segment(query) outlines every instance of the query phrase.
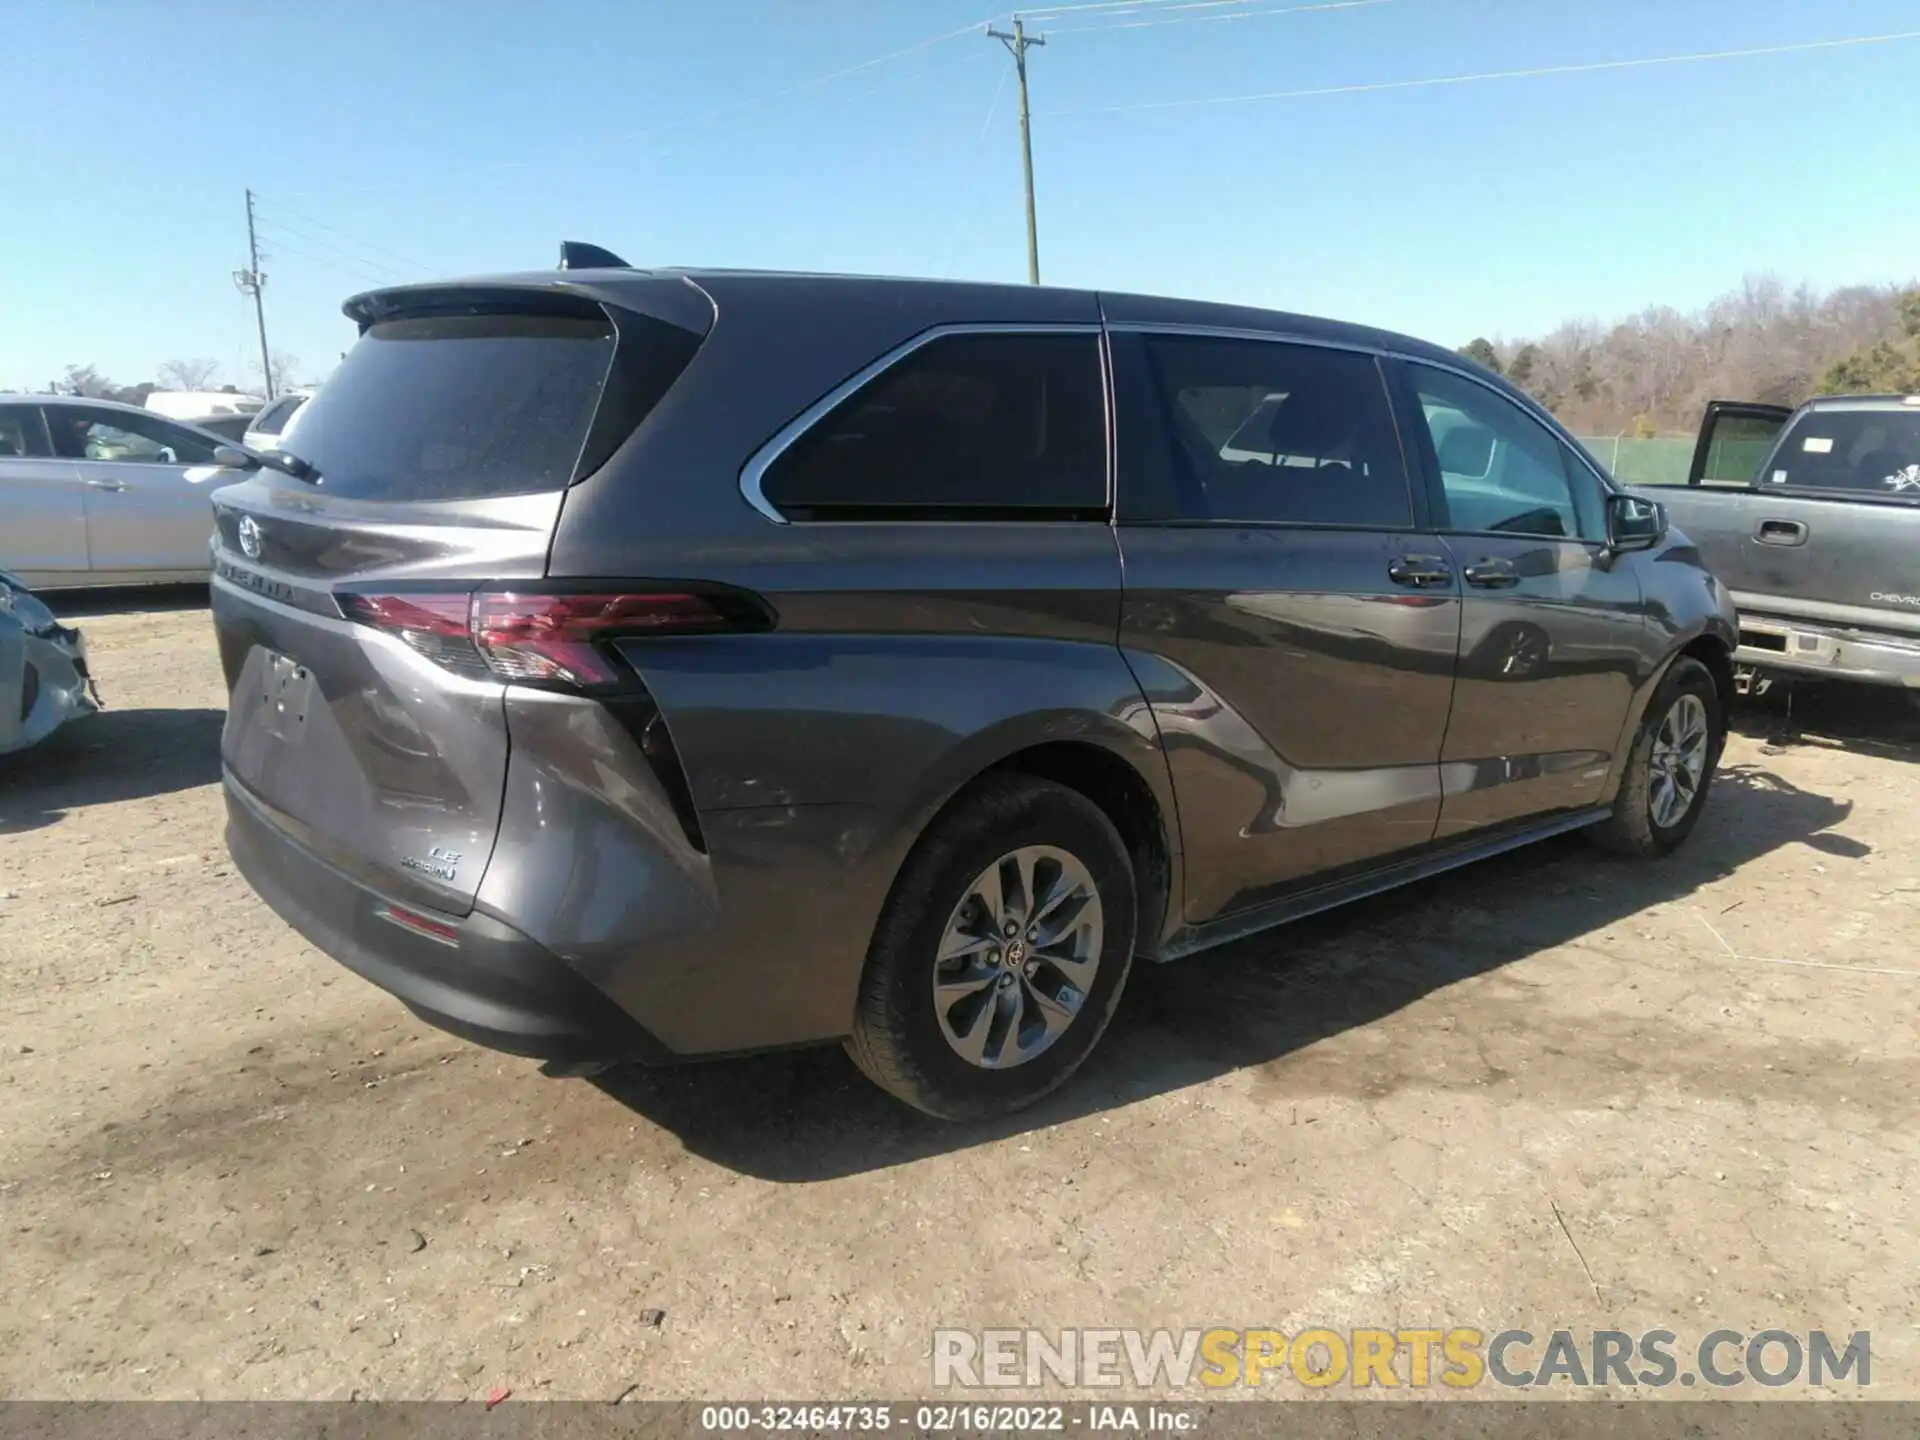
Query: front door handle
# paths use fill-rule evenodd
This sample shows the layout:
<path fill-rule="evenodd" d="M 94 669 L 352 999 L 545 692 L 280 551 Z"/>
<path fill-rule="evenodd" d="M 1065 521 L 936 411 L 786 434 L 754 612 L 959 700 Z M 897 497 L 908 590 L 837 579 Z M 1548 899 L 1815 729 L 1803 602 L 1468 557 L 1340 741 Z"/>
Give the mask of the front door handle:
<path fill-rule="evenodd" d="M 1407 555 L 1392 560 L 1387 568 L 1388 576 L 1394 583 L 1412 588 L 1431 588 L 1451 584 L 1452 570 L 1445 557 L 1430 555 Z"/>
<path fill-rule="evenodd" d="M 1462 573 L 1467 583 L 1480 588 L 1493 589 L 1508 588 L 1518 584 L 1520 577 L 1512 562 L 1504 558 L 1488 557 L 1466 567 Z"/>
<path fill-rule="evenodd" d="M 1809 533 L 1807 523 L 1792 520 L 1762 519 L 1755 533 L 1755 538 L 1759 543 L 1782 546 L 1799 546 L 1806 542 Z"/>
<path fill-rule="evenodd" d="M 109 478 L 89 478 L 85 482 L 89 487 L 105 491 L 120 492 L 127 489 L 126 483 L 117 479 Z"/>

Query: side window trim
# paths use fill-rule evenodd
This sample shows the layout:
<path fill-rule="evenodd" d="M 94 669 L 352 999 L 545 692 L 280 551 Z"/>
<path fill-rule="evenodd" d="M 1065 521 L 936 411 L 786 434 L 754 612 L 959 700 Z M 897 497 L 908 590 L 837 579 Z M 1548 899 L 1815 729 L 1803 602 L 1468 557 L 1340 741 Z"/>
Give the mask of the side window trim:
<path fill-rule="evenodd" d="M 1114 494 L 1115 523 L 1129 526 L 1308 530 L 1323 531 L 1382 531 L 1395 534 L 1431 533 L 1433 511 L 1425 484 L 1416 472 L 1416 458 L 1408 447 L 1406 407 L 1402 404 L 1393 375 L 1394 354 L 1379 347 L 1356 342 L 1341 342 L 1287 332 L 1149 322 L 1122 322 L 1107 326 L 1109 351 L 1114 340 L 1159 335 L 1261 343 L 1361 355 L 1371 359 L 1393 429 L 1407 483 L 1411 517 L 1409 525 L 1388 527 L 1355 523 L 1249 519 L 1231 520 L 1125 515 L 1126 497 Z M 1164 446 L 1167 421 L 1159 386 L 1143 374 L 1144 386 L 1137 382 L 1128 388 L 1140 393 L 1134 404 L 1147 403 L 1150 411 L 1138 422 L 1155 426 L 1161 433 L 1157 440 Z M 1117 426 L 1111 401 L 1109 414 L 1115 452 L 1113 486 L 1119 483 Z M 1129 362 L 1140 368 L 1147 364 L 1144 354 L 1136 353 Z M 1109 386 L 1118 384 L 1110 366 Z"/>
<path fill-rule="evenodd" d="M 1437 534 L 1461 533 L 1453 530 L 1432 433 L 1425 422 L 1410 362 L 1404 357 L 1394 356 L 1387 359 L 1390 387 L 1395 403 L 1396 415 L 1401 416 L 1402 443 L 1408 448 L 1410 469 L 1417 469 L 1419 479 L 1416 488 L 1426 501 L 1432 531 Z"/>
<path fill-rule="evenodd" d="M 1419 419 L 1421 408 L 1412 366 L 1419 365 L 1468 381 L 1542 426 L 1560 451 L 1560 461 L 1570 492 L 1584 479 L 1594 486 L 1603 512 L 1605 497 L 1619 489 L 1591 460 L 1563 426 L 1528 396 L 1525 404 L 1465 369 L 1428 358 L 1385 352 L 1392 374 L 1391 391 L 1397 412 L 1408 416 L 1403 428 L 1417 454 L 1423 483 L 1416 488 L 1427 496 L 1435 533 L 1468 537 L 1515 538 L 1510 532 L 1470 530 L 1453 525 L 1431 432 Z M 1526 536 L 1546 543 L 1578 544 L 1594 550 L 1605 542 L 1581 536 L 1542 536 Z"/>
<path fill-rule="evenodd" d="M 936 325 L 909 338 L 830 390 L 787 424 L 753 454 L 742 468 L 739 484 L 742 497 L 758 513 L 776 525 L 823 525 L 872 523 L 829 519 L 794 521 L 780 512 L 764 495 L 762 487 L 767 472 L 786 451 L 860 389 L 935 340 L 957 335 L 1076 335 L 1101 337 L 1098 345 L 1103 409 L 1105 480 L 1105 506 L 1110 516 L 1114 499 L 1114 413 L 1111 358 L 1102 325 L 1096 322 L 1062 322 L 1054 323 L 959 323 Z M 916 524 L 975 523 L 960 521 L 915 521 Z"/>

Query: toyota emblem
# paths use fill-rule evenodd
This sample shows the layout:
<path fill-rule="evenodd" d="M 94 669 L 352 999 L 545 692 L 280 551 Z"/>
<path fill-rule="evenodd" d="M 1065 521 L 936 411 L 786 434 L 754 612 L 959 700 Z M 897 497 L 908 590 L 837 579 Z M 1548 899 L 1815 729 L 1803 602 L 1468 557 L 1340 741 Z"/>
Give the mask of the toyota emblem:
<path fill-rule="evenodd" d="M 242 516 L 237 528 L 238 541 L 243 552 L 249 559 L 259 559 L 262 549 L 262 532 L 256 521 L 250 516 Z"/>

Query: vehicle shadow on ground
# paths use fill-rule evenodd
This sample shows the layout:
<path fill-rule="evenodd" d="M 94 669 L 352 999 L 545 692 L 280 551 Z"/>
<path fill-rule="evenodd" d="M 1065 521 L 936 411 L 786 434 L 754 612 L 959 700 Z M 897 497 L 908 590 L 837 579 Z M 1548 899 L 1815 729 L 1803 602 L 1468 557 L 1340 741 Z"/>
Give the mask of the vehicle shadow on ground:
<path fill-rule="evenodd" d="M 1775 682 L 1764 695 L 1746 699 L 1729 718 L 1732 728 L 1766 744 L 1784 748 L 1803 744 L 1837 748 L 1866 756 L 1920 762 L 1920 695 L 1891 687 L 1831 682 Z"/>
<path fill-rule="evenodd" d="M 33 748 L 0 758 L 0 834 L 18 834 L 55 824 L 69 811 L 105 803 L 148 798 L 217 782 L 220 777 L 220 734 L 226 714 L 219 709 L 110 709 L 67 725 Z"/>
<path fill-rule="evenodd" d="M 675 1134 L 690 1151 L 741 1172 L 776 1182 L 805 1183 L 883 1168 L 1076 1119 L 1278 1059 L 1340 1032 L 1369 1024 L 1452 984 L 1580 938 L 1655 904 L 1678 900 L 1779 848 L 1803 844 L 1840 859 L 1860 859 L 1870 847 L 1831 831 L 1851 814 L 1851 803 L 1801 790 L 1757 765 L 1723 770 L 1690 843 L 1659 862 L 1632 862 L 1604 855 L 1577 836 L 1563 837 L 1170 965 L 1137 964 L 1114 1023 L 1086 1067 L 1049 1101 L 1012 1118 L 984 1124 L 947 1124 L 919 1115 L 869 1085 L 836 1047 L 670 1069 L 622 1068 L 591 1082 L 651 1122 Z"/>
<path fill-rule="evenodd" d="M 210 601 L 209 585 L 202 583 L 140 587 L 121 587 L 79 591 L 36 592 L 63 623 L 70 623 L 93 616 L 113 614 L 161 614 L 208 608 Z"/>

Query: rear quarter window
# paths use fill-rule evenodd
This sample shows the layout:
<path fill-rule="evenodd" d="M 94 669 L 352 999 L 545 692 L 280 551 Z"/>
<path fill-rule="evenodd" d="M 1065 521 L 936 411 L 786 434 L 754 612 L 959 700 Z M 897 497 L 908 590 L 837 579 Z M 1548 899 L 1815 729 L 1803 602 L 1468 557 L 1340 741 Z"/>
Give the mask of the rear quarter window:
<path fill-rule="evenodd" d="M 763 499 L 790 520 L 1076 519 L 1101 517 L 1107 504 L 1104 390 L 1097 336 L 1087 332 L 942 335 L 920 346 L 846 398 L 788 447 L 767 469 L 760 486 Z"/>
<path fill-rule="evenodd" d="M 605 317 L 467 313 L 389 320 L 370 326 L 320 392 L 302 407 L 291 449 L 317 469 L 328 492 L 352 498 L 422 501 L 473 499 L 563 489 L 572 479 L 605 386 L 616 344 L 614 328 Z"/>

